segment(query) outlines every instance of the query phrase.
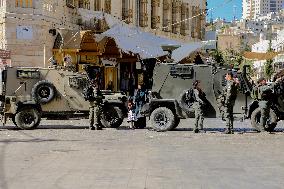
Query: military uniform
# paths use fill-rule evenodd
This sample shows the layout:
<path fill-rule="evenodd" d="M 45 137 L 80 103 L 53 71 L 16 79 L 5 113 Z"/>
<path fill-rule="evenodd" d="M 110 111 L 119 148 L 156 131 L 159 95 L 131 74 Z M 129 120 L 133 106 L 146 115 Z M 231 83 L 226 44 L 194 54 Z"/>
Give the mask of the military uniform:
<path fill-rule="evenodd" d="M 89 112 L 89 128 L 92 130 L 96 129 L 98 130 L 102 129 L 101 123 L 100 120 L 101 115 L 102 111 L 102 96 L 100 92 L 96 87 L 92 87 L 93 89 L 94 98 L 90 99 Z"/>
<path fill-rule="evenodd" d="M 201 130 L 203 130 L 204 113 L 204 109 L 205 101 L 206 96 L 204 92 L 200 90 L 200 92 L 198 89 L 194 89 L 194 94 L 195 100 L 193 104 L 193 106 L 195 113 L 195 127 L 194 132 L 199 132 L 199 128 Z"/>
<path fill-rule="evenodd" d="M 266 84 L 264 85 L 260 85 L 258 88 L 258 99 L 260 100 L 259 102 L 259 106 L 261 110 L 261 116 L 260 123 L 261 129 L 263 129 L 264 130 L 266 123 L 269 117 L 270 112 L 271 102 L 270 98 L 273 92 L 270 87 Z"/>
<path fill-rule="evenodd" d="M 224 105 L 224 115 L 226 122 L 226 126 L 227 128 L 226 133 L 232 134 L 233 132 L 233 123 L 234 119 L 233 114 L 233 108 L 235 104 L 235 102 L 237 95 L 237 85 L 234 80 L 228 80 L 225 88 L 224 91 L 225 100 Z"/>

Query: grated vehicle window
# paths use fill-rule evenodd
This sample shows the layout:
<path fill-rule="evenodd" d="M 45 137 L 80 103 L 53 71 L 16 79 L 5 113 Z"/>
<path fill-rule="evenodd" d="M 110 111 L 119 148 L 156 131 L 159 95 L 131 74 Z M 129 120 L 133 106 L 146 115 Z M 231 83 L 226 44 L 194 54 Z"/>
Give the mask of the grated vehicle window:
<path fill-rule="evenodd" d="M 17 70 L 17 78 L 24 78 L 35 79 L 39 79 L 40 77 L 40 72 L 35 70 Z"/>

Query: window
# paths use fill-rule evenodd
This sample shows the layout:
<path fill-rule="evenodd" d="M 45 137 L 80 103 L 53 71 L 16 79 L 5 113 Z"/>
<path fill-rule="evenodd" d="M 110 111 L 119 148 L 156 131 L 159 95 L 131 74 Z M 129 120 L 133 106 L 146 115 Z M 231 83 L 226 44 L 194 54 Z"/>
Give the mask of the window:
<path fill-rule="evenodd" d="M 90 10 L 90 1 L 88 0 L 79 0 L 79 8 L 87 9 Z"/>
<path fill-rule="evenodd" d="M 101 11 L 101 2 L 100 1 L 102 0 L 94 0 L 94 10 L 97 11 Z"/>
<path fill-rule="evenodd" d="M 130 0 L 122 0 L 122 19 L 127 23 L 131 23 L 132 21 L 133 15 L 133 11 L 134 10 L 130 9 Z"/>
<path fill-rule="evenodd" d="M 36 79 L 40 78 L 40 72 L 36 70 L 17 70 L 17 78 L 25 78 Z"/>
<path fill-rule="evenodd" d="M 192 79 L 194 76 L 194 68 L 191 66 L 177 65 L 173 65 L 175 66 L 171 66 L 170 70 L 170 74 L 173 78 L 177 78 L 178 77 L 184 79 Z"/>
<path fill-rule="evenodd" d="M 70 8 L 75 8 L 75 4 L 74 0 L 66 0 L 66 6 Z"/>
<path fill-rule="evenodd" d="M 16 8 L 17 7 L 28 8 L 32 8 L 33 6 L 33 1 L 31 0 L 16 0 L 15 3 Z"/>
<path fill-rule="evenodd" d="M 109 14 L 111 14 L 111 0 L 105 0 L 105 12 Z"/>

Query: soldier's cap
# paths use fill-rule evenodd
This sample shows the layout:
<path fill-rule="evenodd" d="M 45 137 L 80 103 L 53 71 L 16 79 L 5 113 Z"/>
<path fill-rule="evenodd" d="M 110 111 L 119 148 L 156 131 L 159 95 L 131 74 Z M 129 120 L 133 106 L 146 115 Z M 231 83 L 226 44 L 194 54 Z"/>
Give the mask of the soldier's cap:
<path fill-rule="evenodd" d="M 264 77 L 260 77 L 257 82 L 258 83 L 259 83 L 265 80 L 265 78 Z"/>

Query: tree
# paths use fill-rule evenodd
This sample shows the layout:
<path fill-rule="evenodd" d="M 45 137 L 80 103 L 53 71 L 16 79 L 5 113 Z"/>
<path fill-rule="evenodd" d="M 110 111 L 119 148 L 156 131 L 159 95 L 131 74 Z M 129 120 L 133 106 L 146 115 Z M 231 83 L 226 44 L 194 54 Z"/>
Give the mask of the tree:
<path fill-rule="evenodd" d="M 215 50 L 211 52 L 211 56 L 212 56 L 216 63 L 223 64 L 225 62 L 224 59 L 222 52 L 218 50 Z"/>
<path fill-rule="evenodd" d="M 268 59 L 267 61 L 266 59 L 265 68 L 265 77 L 269 80 L 270 80 L 273 73 L 274 73 L 273 64 L 273 59 Z M 273 52 L 272 45 L 272 41 L 270 37 L 268 52 L 267 50 L 268 54 L 269 52 Z"/>

